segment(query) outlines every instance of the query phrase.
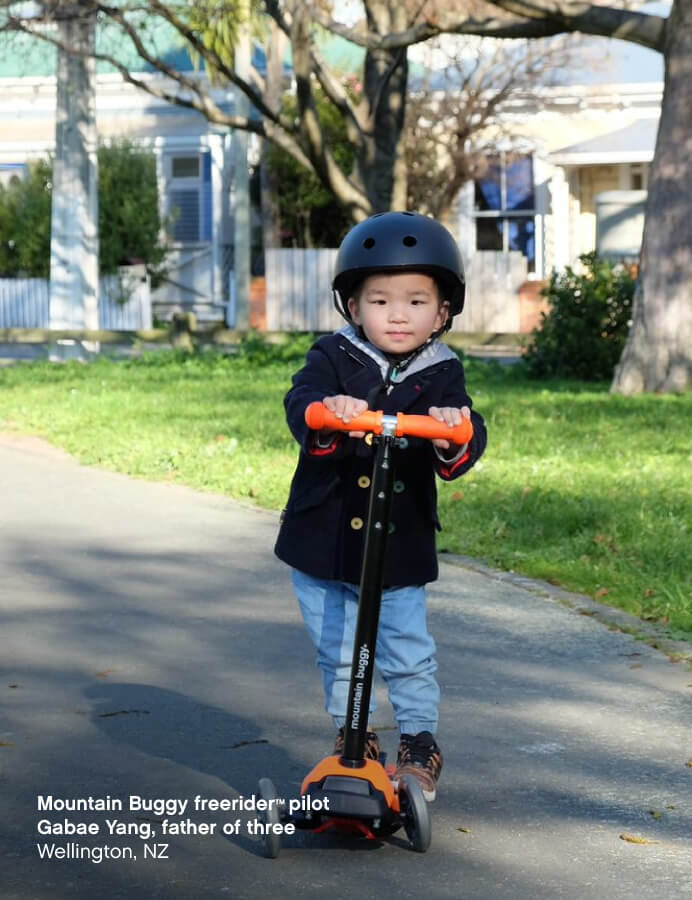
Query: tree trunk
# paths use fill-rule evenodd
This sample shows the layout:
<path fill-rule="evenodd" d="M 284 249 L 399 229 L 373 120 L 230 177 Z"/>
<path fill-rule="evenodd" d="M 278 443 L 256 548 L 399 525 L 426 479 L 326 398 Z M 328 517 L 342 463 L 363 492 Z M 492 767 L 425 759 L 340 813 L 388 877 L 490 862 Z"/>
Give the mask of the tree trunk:
<path fill-rule="evenodd" d="M 80 49 L 82 56 L 72 55 L 60 49 L 58 56 L 56 128 L 56 146 L 53 170 L 49 315 L 51 328 L 98 329 L 99 262 L 98 241 L 98 180 L 97 139 L 95 113 L 94 62 L 88 57 L 93 48 L 95 21 L 93 16 L 80 17 L 76 9 L 58 22 L 60 37 L 67 44 Z"/>
<path fill-rule="evenodd" d="M 365 139 L 357 160 L 357 180 L 362 184 L 371 204 L 373 213 L 406 208 L 407 187 L 403 135 L 408 78 L 407 49 L 401 48 L 393 50 L 381 49 L 367 51 L 365 59 L 363 91 L 367 104 Z M 405 8 L 396 0 L 375 0 L 365 4 L 369 30 L 383 36 L 403 30 L 407 24 Z"/>
<path fill-rule="evenodd" d="M 264 248 L 276 248 L 281 246 L 279 202 L 278 197 L 279 184 L 267 161 L 269 145 L 267 141 L 263 141 L 260 160 L 260 186 L 263 241 Z M 269 40 L 267 54 L 267 62 L 265 98 L 268 106 L 274 111 L 278 112 L 280 108 L 283 83 L 283 66 L 287 38 L 272 19 L 269 23 Z"/>
<path fill-rule="evenodd" d="M 639 277 L 633 305 L 633 320 L 629 336 L 615 374 L 611 391 L 628 395 L 643 392 L 680 392 L 692 386 L 692 238 L 692 216 L 689 191 L 692 184 L 692 0 L 675 0 L 666 29 L 664 90 L 661 116 L 655 153 L 651 169 Z"/>

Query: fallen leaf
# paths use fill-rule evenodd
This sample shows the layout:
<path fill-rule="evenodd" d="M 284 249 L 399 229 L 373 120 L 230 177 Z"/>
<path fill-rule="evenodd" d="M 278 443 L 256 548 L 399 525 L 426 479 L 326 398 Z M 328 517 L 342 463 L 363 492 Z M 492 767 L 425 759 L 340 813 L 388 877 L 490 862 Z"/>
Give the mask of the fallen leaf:
<path fill-rule="evenodd" d="M 455 501 L 459 501 L 463 499 L 464 495 L 462 491 L 455 491 L 451 496 L 451 500 Z"/>
<path fill-rule="evenodd" d="M 609 593 L 608 589 L 604 588 L 599 588 L 595 593 L 595 598 L 597 599 L 608 595 Z"/>
<path fill-rule="evenodd" d="M 532 488 L 530 486 L 526 485 L 525 485 L 522 490 L 522 496 L 526 496 L 527 494 L 531 492 Z"/>
<path fill-rule="evenodd" d="M 226 435 L 221 433 L 215 436 L 215 441 L 220 442 L 224 441 L 228 439 Z"/>
<path fill-rule="evenodd" d="M 0 747 L 9 747 L 13 746 L 13 743 L 12 742 L 0 741 Z"/>
<path fill-rule="evenodd" d="M 653 841 L 646 838 L 625 833 L 619 835 L 621 840 L 625 841 L 630 843 L 643 845 L 654 844 L 659 844 L 661 841 Z"/>
<path fill-rule="evenodd" d="M 688 760 L 685 765 L 690 768 L 692 768 L 692 759 L 690 760 Z"/>
<path fill-rule="evenodd" d="M 470 829 L 463 827 L 458 827 L 457 829 L 458 831 L 463 833 L 468 834 L 472 833 Z"/>
<path fill-rule="evenodd" d="M 653 809 L 652 809 L 648 811 L 650 814 L 655 820 L 659 820 L 663 817 L 663 813 L 657 810 Z"/>
<path fill-rule="evenodd" d="M 116 669 L 107 669 L 95 673 L 94 677 L 100 678 L 104 678 L 111 674 L 116 672 Z"/>
<path fill-rule="evenodd" d="M 636 664 L 631 664 L 630 667 L 632 669 L 639 669 L 643 668 L 643 664 L 641 663 L 634 663 Z"/>

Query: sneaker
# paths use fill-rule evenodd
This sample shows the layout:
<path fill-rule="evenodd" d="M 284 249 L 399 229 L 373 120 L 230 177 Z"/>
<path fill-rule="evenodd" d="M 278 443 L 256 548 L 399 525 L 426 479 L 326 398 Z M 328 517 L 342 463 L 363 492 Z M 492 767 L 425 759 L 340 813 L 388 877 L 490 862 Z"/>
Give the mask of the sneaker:
<path fill-rule="evenodd" d="M 398 779 L 408 774 L 416 778 L 420 784 L 426 801 L 431 802 L 436 798 L 436 784 L 439 778 L 443 762 L 442 753 L 433 736 L 429 731 L 423 731 L 416 735 L 402 734 L 397 759 L 397 766 L 393 779 Z"/>
<path fill-rule="evenodd" d="M 379 739 L 375 732 L 369 731 L 366 733 L 365 754 L 365 758 L 378 761 L 381 753 Z M 340 756 L 343 754 L 344 746 L 344 728 L 341 726 L 335 740 L 334 754 Z"/>

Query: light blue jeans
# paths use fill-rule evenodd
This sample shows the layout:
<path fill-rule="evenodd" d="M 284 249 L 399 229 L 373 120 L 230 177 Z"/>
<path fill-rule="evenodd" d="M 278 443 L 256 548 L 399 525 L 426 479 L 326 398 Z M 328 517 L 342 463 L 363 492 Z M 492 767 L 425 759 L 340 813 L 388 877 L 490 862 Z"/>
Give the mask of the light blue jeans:
<path fill-rule="evenodd" d="M 427 730 L 436 734 L 440 691 L 434 674 L 437 669 L 434 639 L 427 633 L 425 589 L 423 585 L 383 590 L 375 658 L 376 667 L 384 679 L 400 732 L 414 734 Z M 317 664 L 321 670 L 326 700 L 325 707 L 338 729 L 345 723 L 358 601 L 358 586 L 337 581 L 318 579 L 294 569 L 292 575 L 293 585 L 308 632 L 317 651 Z M 370 715 L 375 710 L 374 690 L 370 702 Z"/>

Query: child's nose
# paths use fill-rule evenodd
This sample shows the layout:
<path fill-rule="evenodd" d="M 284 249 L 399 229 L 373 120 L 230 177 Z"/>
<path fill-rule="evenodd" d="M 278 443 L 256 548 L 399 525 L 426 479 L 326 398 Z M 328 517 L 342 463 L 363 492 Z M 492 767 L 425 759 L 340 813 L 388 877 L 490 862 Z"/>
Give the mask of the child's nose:
<path fill-rule="evenodd" d="M 401 322 L 406 321 L 406 310 L 404 306 L 399 304 L 393 304 L 390 309 L 390 320 L 396 322 Z"/>

